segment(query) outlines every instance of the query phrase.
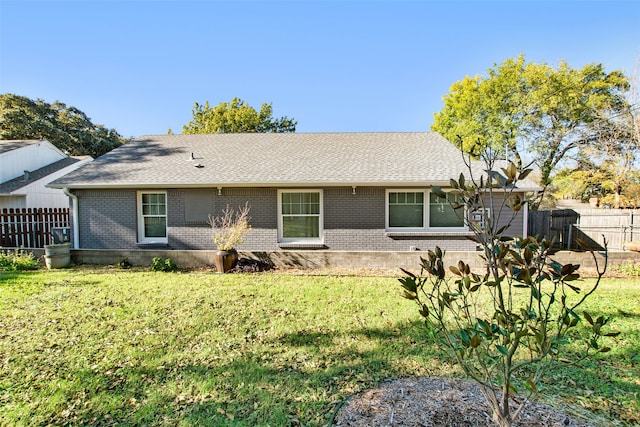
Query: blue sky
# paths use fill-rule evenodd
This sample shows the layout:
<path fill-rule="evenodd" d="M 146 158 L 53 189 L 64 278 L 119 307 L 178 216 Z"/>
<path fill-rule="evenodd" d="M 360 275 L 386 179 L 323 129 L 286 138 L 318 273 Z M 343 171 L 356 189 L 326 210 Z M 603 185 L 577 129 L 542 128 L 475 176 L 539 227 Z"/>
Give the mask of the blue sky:
<path fill-rule="evenodd" d="M 13 93 L 52 103 L 57 100 L 84 111 L 94 122 L 115 129 L 125 137 L 166 133 L 170 127 L 177 134 L 190 119 L 194 102 L 216 104 L 239 97 L 258 109 L 263 102 L 272 103 L 275 117 L 288 116 L 298 120 L 297 132 L 427 131 L 451 84 L 467 75 L 485 74 L 495 64 L 523 53 L 529 61 L 556 65 L 563 59 L 576 69 L 590 63 L 603 63 L 608 71 L 621 68 L 631 76 L 640 61 L 640 1 L 393 1 L 286 1 L 106 1 L 20 1 L 0 0 L 0 93 Z"/>

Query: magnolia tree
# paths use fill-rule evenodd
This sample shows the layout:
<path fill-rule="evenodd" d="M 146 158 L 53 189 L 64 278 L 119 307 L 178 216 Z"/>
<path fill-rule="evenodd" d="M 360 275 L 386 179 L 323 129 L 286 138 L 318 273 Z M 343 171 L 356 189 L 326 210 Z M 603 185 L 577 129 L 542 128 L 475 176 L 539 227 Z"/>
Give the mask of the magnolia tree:
<path fill-rule="evenodd" d="M 484 264 L 482 271 L 473 271 L 469 264 L 462 261 L 445 269 L 444 251 L 437 247 L 421 259 L 421 271 L 418 275 L 403 269 L 405 276 L 399 279 L 404 289 L 404 297 L 416 302 L 429 330 L 452 355 L 468 377 L 477 382 L 492 411 L 493 421 L 500 426 L 511 426 L 523 407 L 538 391 L 539 382 L 549 364 L 557 360 L 563 348 L 569 341 L 569 332 L 586 323 L 589 334 L 583 358 L 595 352 L 605 352 L 610 349 L 602 345 L 602 337 L 618 335 L 604 332 L 608 319 L 601 317 L 594 318 L 586 312 L 580 312 L 580 307 L 597 288 L 606 270 L 607 258 L 606 248 L 601 254 L 591 251 L 597 270 L 597 280 L 586 289 L 579 289 L 579 265 L 559 263 L 552 258 L 555 252 L 551 241 L 531 237 L 509 237 L 508 230 L 527 200 L 515 192 L 518 182 L 526 178 L 531 170 L 514 163 L 504 163 L 500 168 L 492 151 L 486 149 L 480 157 L 487 169 L 479 176 L 474 176 L 470 158 L 465 159 L 472 178 L 460 177 L 450 183 L 454 197 L 449 197 L 438 187 L 432 191 L 444 201 L 456 200 L 453 208 L 464 220 L 481 250 L 480 255 Z"/>

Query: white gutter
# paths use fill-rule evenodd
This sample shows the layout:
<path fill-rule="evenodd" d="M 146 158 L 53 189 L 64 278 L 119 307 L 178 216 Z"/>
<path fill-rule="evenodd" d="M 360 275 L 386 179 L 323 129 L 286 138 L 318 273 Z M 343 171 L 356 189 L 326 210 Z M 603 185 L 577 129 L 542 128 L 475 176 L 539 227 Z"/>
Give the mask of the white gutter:
<path fill-rule="evenodd" d="M 72 214 L 73 222 L 72 226 L 73 234 L 73 249 L 79 249 L 79 239 L 78 216 L 78 200 L 77 196 L 70 191 L 68 187 L 63 187 L 64 194 L 71 198 L 72 202 Z"/>

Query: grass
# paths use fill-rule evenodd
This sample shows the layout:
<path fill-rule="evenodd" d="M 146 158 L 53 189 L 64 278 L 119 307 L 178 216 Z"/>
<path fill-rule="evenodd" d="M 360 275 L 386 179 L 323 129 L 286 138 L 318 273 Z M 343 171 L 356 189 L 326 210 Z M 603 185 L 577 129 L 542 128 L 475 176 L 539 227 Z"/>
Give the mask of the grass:
<path fill-rule="evenodd" d="M 460 376 L 459 371 L 450 360 L 426 335 L 413 303 L 402 298 L 396 277 L 312 276 L 267 273 L 222 275 L 203 272 L 161 273 L 128 270 L 79 268 L 70 270 L 0 273 L 0 425 L 93 425 L 324 426 L 345 397 L 390 378 L 411 375 Z M 580 369 L 563 365 L 550 370 L 542 397 L 564 407 L 586 408 L 611 425 L 640 423 L 640 281 L 636 279 L 608 279 L 588 308 L 612 317 L 611 327 L 623 332 L 612 351 Z"/>

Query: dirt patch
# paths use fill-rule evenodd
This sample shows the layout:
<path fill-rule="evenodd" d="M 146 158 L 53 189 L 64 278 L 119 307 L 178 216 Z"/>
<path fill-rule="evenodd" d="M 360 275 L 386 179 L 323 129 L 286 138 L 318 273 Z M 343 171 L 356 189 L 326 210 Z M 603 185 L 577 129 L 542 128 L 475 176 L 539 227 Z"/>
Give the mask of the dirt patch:
<path fill-rule="evenodd" d="M 348 427 L 391 426 L 431 427 L 444 426 L 477 427 L 492 426 L 491 413 L 477 384 L 464 380 L 452 380 L 440 378 L 401 378 L 382 383 L 379 387 L 367 390 L 352 396 L 338 411 L 332 426 Z M 529 402 L 522 411 L 514 426 L 527 427 L 595 427 L 595 425 L 568 415 L 550 406 L 535 402 Z"/>

